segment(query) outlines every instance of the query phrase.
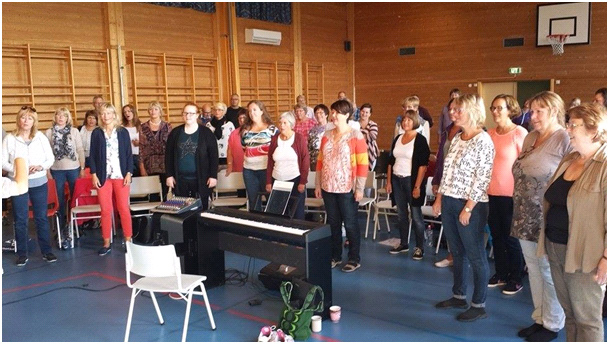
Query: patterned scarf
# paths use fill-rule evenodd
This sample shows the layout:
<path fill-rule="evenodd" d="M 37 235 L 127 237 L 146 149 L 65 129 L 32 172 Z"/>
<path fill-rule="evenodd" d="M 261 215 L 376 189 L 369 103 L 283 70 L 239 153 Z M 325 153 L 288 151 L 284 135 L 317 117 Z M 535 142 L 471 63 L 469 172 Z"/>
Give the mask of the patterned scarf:
<path fill-rule="evenodd" d="M 66 125 L 64 128 L 60 129 L 55 125 L 52 131 L 52 139 L 53 151 L 56 160 L 60 160 L 65 157 L 67 157 L 75 162 L 77 159 L 74 146 L 68 143 L 70 137 L 71 125 Z"/>

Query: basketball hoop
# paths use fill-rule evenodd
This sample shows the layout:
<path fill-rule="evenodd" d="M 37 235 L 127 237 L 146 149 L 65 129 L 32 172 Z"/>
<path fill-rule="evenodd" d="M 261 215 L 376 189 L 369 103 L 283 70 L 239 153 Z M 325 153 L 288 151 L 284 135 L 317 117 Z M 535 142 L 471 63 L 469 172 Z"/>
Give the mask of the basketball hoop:
<path fill-rule="evenodd" d="M 551 45 L 553 50 L 553 55 L 562 55 L 564 52 L 564 44 L 569 36 L 571 35 L 568 34 L 551 34 L 553 35 L 548 35 L 547 38 Z"/>

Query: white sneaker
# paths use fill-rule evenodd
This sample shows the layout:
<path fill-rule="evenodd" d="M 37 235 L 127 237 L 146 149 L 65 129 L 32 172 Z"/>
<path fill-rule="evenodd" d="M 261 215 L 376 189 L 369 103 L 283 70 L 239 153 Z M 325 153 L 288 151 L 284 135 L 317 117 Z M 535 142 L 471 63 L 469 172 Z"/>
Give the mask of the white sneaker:
<path fill-rule="evenodd" d="M 439 268 L 443 268 L 453 266 L 453 260 L 449 260 L 445 258 L 445 259 L 442 260 L 434 263 L 434 267 L 435 266 Z"/>

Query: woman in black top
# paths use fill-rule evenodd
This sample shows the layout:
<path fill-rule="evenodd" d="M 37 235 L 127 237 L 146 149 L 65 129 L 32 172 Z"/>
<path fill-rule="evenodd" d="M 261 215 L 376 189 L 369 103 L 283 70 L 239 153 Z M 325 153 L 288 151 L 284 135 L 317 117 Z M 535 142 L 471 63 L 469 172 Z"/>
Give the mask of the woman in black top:
<path fill-rule="evenodd" d="M 216 140 L 211 131 L 197 123 L 199 108 L 195 103 L 189 103 L 184 106 L 182 115 L 185 123 L 172 130 L 168 138 L 165 159 L 165 164 L 167 176 L 166 185 L 174 190 L 175 196 L 192 197 L 200 197 L 204 209 L 208 209 L 208 200 L 212 189 L 216 184 L 218 165 L 218 152 Z"/>
<path fill-rule="evenodd" d="M 420 125 L 418 113 L 413 110 L 407 110 L 402 119 L 401 126 L 405 133 L 395 138 L 392 144 L 387 172 L 387 192 L 392 194 L 393 203 L 397 205 L 400 229 L 400 245 L 390 250 L 391 255 L 409 251 L 408 240 L 408 207 L 410 207 L 416 240 L 416 247 L 412 256 L 414 260 L 422 260 L 424 243 L 424 223 L 421 208 L 424 204 L 426 195 L 425 190 L 424 176 L 427 168 L 430 151 L 425 137 L 415 131 Z"/>

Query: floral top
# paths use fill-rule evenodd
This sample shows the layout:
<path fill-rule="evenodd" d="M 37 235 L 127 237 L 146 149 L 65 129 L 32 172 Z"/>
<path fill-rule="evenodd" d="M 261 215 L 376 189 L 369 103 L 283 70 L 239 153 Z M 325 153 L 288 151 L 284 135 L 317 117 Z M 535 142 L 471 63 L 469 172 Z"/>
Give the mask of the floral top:
<path fill-rule="evenodd" d="M 311 166 L 315 166 L 316 164 L 320 146 L 321 144 L 321 140 L 326 130 L 326 125 L 317 125 L 310 129 L 308 136 L 308 150 L 309 150 Z"/>
<path fill-rule="evenodd" d="M 530 132 L 525 138 L 521 153 L 514 163 L 512 170 L 514 178 L 514 190 L 513 199 L 514 203 L 511 236 L 524 240 L 538 242 L 542 221 L 542 207 L 543 195 L 550 180 L 563 157 L 570 151 L 569 136 L 563 128 L 553 132 L 548 139 L 536 148 L 532 148 L 539 135 L 537 131 Z"/>
<path fill-rule="evenodd" d="M 446 157 L 444 161 L 444 171 L 440 185 L 439 192 L 444 195 L 459 199 L 469 199 L 475 202 L 488 202 L 487 190 L 490 182 L 493 165 L 493 161 L 495 154 L 493 143 L 488 133 L 482 131 L 472 138 L 466 141 L 461 139 L 462 133 L 457 134 L 453 139 Z"/>
<path fill-rule="evenodd" d="M 119 142 L 116 128 L 115 127 L 109 137 L 107 133 L 104 129 L 104 134 L 106 138 L 106 173 L 107 179 L 123 179 L 123 177 L 120 166 L 119 151 Z"/>
<path fill-rule="evenodd" d="M 153 132 L 150 128 L 150 124 L 148 120 L 147 122 L 141 125 L 140 144 L 140 161 L 142 161 L 148 174 L 158 174 L 165 173 L 165 155 L 167 140 L 172 127 L 168 122 L 162 121 L 157 132 Z"/>
<path fill-rule="evenodd" d="M 321 188 L 326 192 L 339 193 L 347 193 L 352 191 L 353 185 L 350 156 L 351 156 L 350 148 L 348 143 L 349 135 L 343 135 L 338 142 L 334 143 L 333 140 L 328 140 L 323 150 L 324 162 L 322 166 Z"/>

